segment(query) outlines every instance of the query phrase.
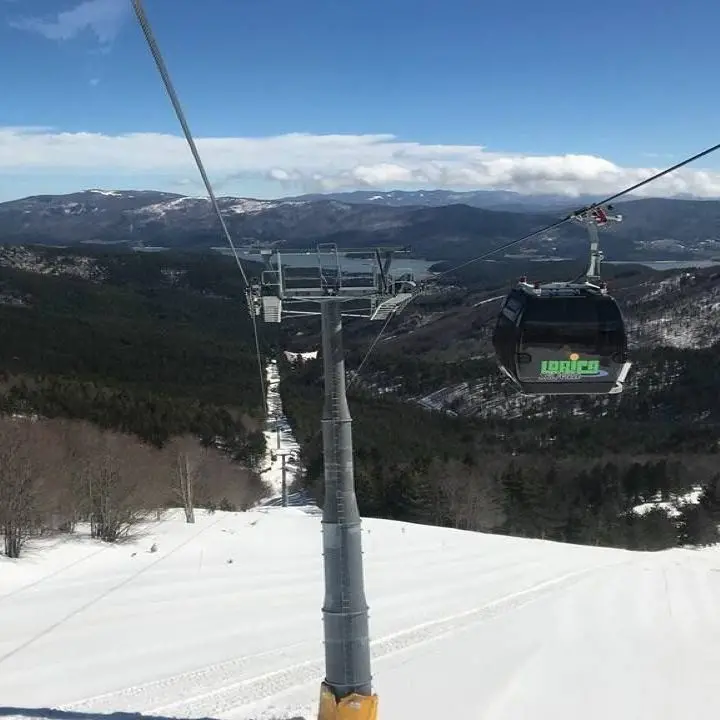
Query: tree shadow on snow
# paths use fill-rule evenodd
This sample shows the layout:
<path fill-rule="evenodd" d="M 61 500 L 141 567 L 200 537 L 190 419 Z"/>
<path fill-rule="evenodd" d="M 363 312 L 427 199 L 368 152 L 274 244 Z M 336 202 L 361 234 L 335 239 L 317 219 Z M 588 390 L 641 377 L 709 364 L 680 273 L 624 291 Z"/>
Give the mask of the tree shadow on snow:
<path fill-rule="evenodd" d="M 0 718 L 7 718 L 11 717 L 28 718 L 35 720 L 176 720 L 176 718 L 167 716 L 145 715 L 141 713 L 120 711 L 108 713 L 79 712 L 48 708 L 25 708 L 0 706 Z M 280 718 L 265 718 L 265 720 L 307 720 L 306 718 L 299 716 Z M 192 720 L 215 720 L 208 717 L 199 717 Z"/>

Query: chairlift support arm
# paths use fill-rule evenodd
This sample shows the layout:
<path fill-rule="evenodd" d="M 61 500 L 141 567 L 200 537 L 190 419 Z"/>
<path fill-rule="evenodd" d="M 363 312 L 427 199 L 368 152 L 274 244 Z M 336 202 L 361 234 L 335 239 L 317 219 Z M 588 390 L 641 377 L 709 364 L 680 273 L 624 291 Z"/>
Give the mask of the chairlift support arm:
<path fill-rule="evenodd" d="M 600 247 L 599 228 L 604 226 L 611 222 L 622 222 L 622 215 L 609 215 L 613 208 L 611 205 L 596 205 L 579 211 L 571 217 L 576 220 L 586 225 L 590 239 L 590 254 L 588 268 L 585 274 L 587 281 L 597 285 L 601 280 L 601 262 L 604 256 Z"/>
<path fill-rule="evenodd" d="M 356 249 L 339 249 L 334 243 L 318 245 L 313 252 L 307 250 L 305 254 L 314 254 L 318 260 L 316 269 L 298 267 L 294 269 L 282 264 L 282 251 L 277 248 L 270 248 L 260 251 L 265 261 L 265 268 L 261 274 L 260 284 L 252 288 L 253 311 L 266 322 L 275 323 L 281 322 L 284 314 L 303 316 L 317 314 L 302 308 L 291 309 L 289 305 L 315 303 L 331 298 L 354 305 L 341 314 L 350 317 L 363 317 L 373 320 L 386 320 L 389 314 L 400 312 L 415 295 L 417 286 L 412 269 L 402 269 L 395 272 L 390 271 L 394 253 L 404 254 L 410 252 L 409 248 L 376 247 Z M 373 265 L 372 270 L 357 272 L 343 272 L 341 257 L 352 254 L 363 254 Z M 294 248 L 288 251 L 294 253 L 302 252 Z M 356 307 L 359 302 L 365 309 Z"/>

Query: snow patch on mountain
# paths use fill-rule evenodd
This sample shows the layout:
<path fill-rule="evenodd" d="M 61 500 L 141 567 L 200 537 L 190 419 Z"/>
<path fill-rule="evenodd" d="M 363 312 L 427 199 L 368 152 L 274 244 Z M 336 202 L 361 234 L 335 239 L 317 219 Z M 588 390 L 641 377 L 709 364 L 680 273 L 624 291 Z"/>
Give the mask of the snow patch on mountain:
<path fill-rule="evenodd" d="M 86 192 L 97 194 L 109 197 L 114 197 L 121 196 L 123 193 L 119 191 L 113 190 L 91 189 Z"/>
<path fill-rule="evenodd" d="M 78 277 L 96 283 L 102 282 L 106 277 L 106 271 L 95 259 L 83 256 L 66 256 L 48 257 L 33 250 L 22 246 L 0 246 L 0 267 L 4 267 L 46 275 Z"/>
<path fill-rule="evenodd" d="M 268 201 L 264 201 L 249 199 L 229 199 L 233 203 L 224 209 L 228 211 L 237 214 L 255 214 L 263 212 L 277 206 L 278 203 Z"/>
<path fill-rule="evenodd" d="M 710 347 L 720 339 L 720 277 L 713 274 L 700 275 L 688 272 L 683 272 L 662 280 L 646 293 L 627 304 L 626 315 L 631 337 L 631 346 L 662 346 L 689 349 Z"/>
<path fill-rule="evenodd" d="M 682 495 L 671 495 L 669 499 L 665 500 L 660 493 L 650 501 L 638 505 L 633 508 L 633 512 L 638 515 L 643 515 L 655 509 L 660 509 L 665 510 L 669 517 L 676 518 L 682 514 L 682 508 L 691 505 L 697 505 L 700 501 L 701 496 L 703 492 L 703 488 L 697 487 L 690 492 Z"/>
<path fill-rule="evenodd" d="M 300 361 L 303 362 L 312 359 L 317 359 L 318 355 L 318 351 L 316 349 L 315 351 L 301 352 L 296 352 L 284 351 L 284 354 L 288 362 L 296 362 Z"/>

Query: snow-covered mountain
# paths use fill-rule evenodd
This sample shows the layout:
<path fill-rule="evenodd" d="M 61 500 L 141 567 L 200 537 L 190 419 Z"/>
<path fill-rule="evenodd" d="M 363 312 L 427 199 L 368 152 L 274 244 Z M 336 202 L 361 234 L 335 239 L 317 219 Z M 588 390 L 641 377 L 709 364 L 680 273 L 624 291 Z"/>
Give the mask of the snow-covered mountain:
<path fill-rule="evenodd" d="M 588 197 L 570 199 L 560 196 L 528 196 L 503 192 L 455 193 L 433 189 L 414 193 L 348 193 L 267 200 L 221 196 L 218 201 L 231 234 L 239 245 L 270 244 L 287 248 L 312 246 L 318 242 L 335 242 L 340 247 L 364 247 L 382 244 L 409 246 L 419 255 L 432 260 L 463 260 L 508 240 L 526 235 L 554 222 L 570 210 L 596 199 Z M 225 244 L 209 199 L 155 191 L 91 190 L 65 195 L 41 195 L 0 204 L 0 244 L 76 245 L 85 243 L 108 244 L 138 248 L 206 249 Z M 720 201 L 648 199 L 623 203 L 624 222 L 606 232 L 603 247 L 617 259 L 720 256 Z M 521 248 L 522 252 L 576 257 L 586 239 L 584 229 L 570 222 L 552 233 L 536 237 Z"/>
<path fill-rule="evenodd" d="M 133 247 L 154 246 L 199 249 L 225 244 L 209 198 L 152 191 L 120 191 L 88 190 L 83 192 L 56 196 L 36 196 L 0 204 L 0 244 L 27 244 L 72 245 L 82 243 L 116 244 Z M 322 238 L 339 239 L 338 234 L 389 232 L 408 225 L 413 208 L 374 207 L 339 202 L 331 199 L 312 201 L 286 199 L 270 200 L 230 197 L 219 197 L 218 202 L 226 223 L 236 242 L 242 245 L 257 243 L 289 243 L 307 240 L 308 245 Z"/>
<path fill-rule="evenodd" d="M 396 207 L 412 206 L 419 207 L 437 207 L 454 204 L 463 204 L 473 207 L 492 210 L 500 210 L 520 212 L 536 212 L 581 207 L 601 200 L 601 196 L 581 195 L 573 198 L 566 195 L 543 194 L 533 195 L 507 191 L 486 190 L 478 191 L 425 190 L 407 191 L 396 190 L 386 191 L 362 190 L 335 193 L 299 195 L 295 199 L 303 201 L 315 201 L 323 199 L 331 199 L 346 203 L 380 205 Z"/>
<path fill-rule="evenodd" d="M 31 241 L 34 237 L 40 242 L 52 244 L 87 242 L 115 242 L 132 244 L 152 241 L 166 231 L 199 232 L 213 227 L 217 222 L 209 199 L 155 191 L 109 191 L 94 189 L 66 195 L 47 195 L 30 197 L 0 204 L 0 236 L 6 242 Z M 217 200 L 223 212 L 230 216 L 256 215 L 283 206 L 289 210 L 303 204 L 291 201 L 269 201 L 223 197 Z"/>

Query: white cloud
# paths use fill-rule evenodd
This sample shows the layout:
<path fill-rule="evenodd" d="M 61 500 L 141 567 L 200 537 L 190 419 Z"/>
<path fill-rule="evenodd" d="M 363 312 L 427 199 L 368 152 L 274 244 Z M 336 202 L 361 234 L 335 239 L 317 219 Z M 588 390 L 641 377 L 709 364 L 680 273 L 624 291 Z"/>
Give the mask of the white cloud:
<path fill-rule="evenodd" d="M 526 193 L 552 192 L 571 196 L 583 193 L 611 194 L 647 177 L 662 168 L 623 168 L 601 157 L 586 155 L 539 156 L 494 152 L 477 145 L 427 145 L 399 140 L 392 135 L 316 135 L 296 133 L 262 138 L 198 138 L 197 145 L 211 176 L 219 187 L 238 180 L 263 180 L 273 182 L 286 192 L 368 188 L 406 188 L 429 187 L 460 189 L 508 189 Z M 101 134 L 54 132 L 46 128 L 0 128 L 0 174 L 23 173 L 81 175 L 194 178 L 198 176 L 183 136 L 141 133 L 114 136 Z M 643 188 L 638 194 L 669 196 L 688 193 L 700 197 L 720 197 L 720 173 L 684 168 Z"/>
<path fill-rule="evenodd" d="M 51 40 L 69 40 L 74 38 L 82 32 L 88 30 L 94 33 L 99 43 L 105 45 L 112 43 L 129 12 L 129 2 L 125 0 L 85 0 L 71 9 L 60 12 L 52 18 L 25 17 L 17 20 L 10 21 L 10 26 L 17 29 L 35 32 Z"/>

